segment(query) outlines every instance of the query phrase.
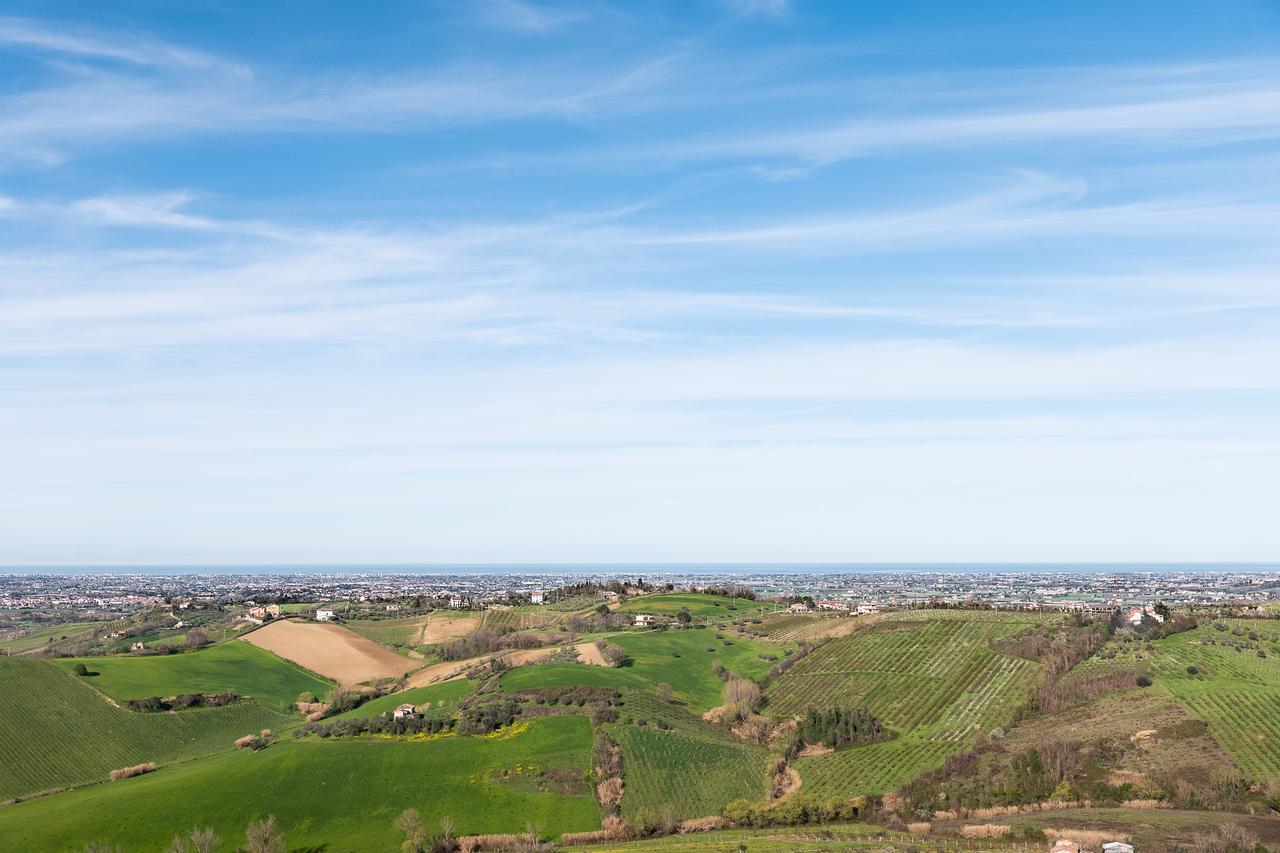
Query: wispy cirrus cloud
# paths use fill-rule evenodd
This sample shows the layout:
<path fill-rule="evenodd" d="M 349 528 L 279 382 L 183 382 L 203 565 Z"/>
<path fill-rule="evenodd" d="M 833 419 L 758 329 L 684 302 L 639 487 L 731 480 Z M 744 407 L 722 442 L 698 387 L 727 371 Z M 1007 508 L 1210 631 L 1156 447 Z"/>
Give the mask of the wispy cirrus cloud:
<path fill-rule="evenodd" d="M 107 33 L 77 28 L 56 28 L 37 20 L 0 16 L 0 46 L 93 60 L 105 60 L 159 68 L 230 72 L 240 75 L 249 73 L 246 67 L 205 52 L 172 44 L 146 36 L 120 32 Z"/>

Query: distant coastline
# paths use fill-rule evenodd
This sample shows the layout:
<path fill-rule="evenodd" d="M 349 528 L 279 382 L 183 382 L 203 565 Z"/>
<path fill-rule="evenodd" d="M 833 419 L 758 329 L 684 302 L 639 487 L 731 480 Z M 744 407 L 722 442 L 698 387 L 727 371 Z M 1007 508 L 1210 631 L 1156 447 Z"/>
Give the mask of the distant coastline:
<path fill-rule="evenodd" d="M 334 574 L 381 575 L 585 574 L 648 572 L 661 574 L 710 575 L 771 573 L 777 575 L 908 573 L 930 574 L 1035 573 L 1073 572 L 1119 574 L 1174 573 L 1237 573 L 1280 571 L 1279 562 L 1057 562 L 979 563 L 955 562 L 803 563 L 799 562 L 723 563 L 478 563 L 407 564 L 379 563 L 286 564 L 282 563 L 243 564 L 85 565 L 24 565 L 0 566 L 0 574 L 47 575 L 77 575 L 134 574 L 164 576 L 195 575 L 330 575 Z"/>

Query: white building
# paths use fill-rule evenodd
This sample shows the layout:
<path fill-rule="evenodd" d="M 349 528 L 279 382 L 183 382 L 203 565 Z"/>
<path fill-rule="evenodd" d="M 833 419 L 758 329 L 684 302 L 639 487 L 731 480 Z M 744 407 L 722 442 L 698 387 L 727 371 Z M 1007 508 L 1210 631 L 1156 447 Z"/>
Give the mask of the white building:
<path fill-rule="evenodd" d="M 331 609 L 318 609 L 315 617 L 317 621 L 334 621 L 337 619 L 337 615 L 335 611 Z"/>
<path fill-rule="evenodd" d="M 412 718 L 416 716 L 416 710 L 414 705 L 406 703 L 396 707 L 393 713 L 394 719 Z"/>
<path fill-rule="evenodd" d="M 633 624 L 639 626 L 652 626 L 657 624 L 657 618 L 654 614 L 644 613 L 637 613 L 633 619 Z"/>
<path fill-rule="evenodd" d="M 534 591 L 530 593 L 530 601 L 534 604 L 542 604 L 545 600 L 545 593 L 542 591 Z"/>
<path fill-rule="evenodd" d="M 449 607 L 452 609 L 461 609 L 463 605 L 463 598 L 459 595 L 451 595 L 449 601 Z"/>

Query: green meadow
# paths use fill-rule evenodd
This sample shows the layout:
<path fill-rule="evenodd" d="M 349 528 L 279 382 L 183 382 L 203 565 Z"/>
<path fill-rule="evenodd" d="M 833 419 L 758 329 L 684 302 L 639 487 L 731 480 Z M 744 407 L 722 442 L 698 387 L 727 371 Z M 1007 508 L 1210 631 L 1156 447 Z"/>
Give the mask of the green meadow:
<path fill-rule="evenodd" d="M 0 800 L 50 789 L 105 780 L 111 770 L 150 761 L 162 765 L 233 748 L 235 738 L 266 728 L 278 729 L 290 723 L 292 719 L 253 700 L 219 708 L 202 708 L 173 713 L 134 713 L 112 705 L 80 679 L 44 660 L 0 657 L 0 769 Z"/>
<path fill-rule="evenodd" d="M 600 816 L 587 776 L 592 739 L 590 723 L 580 716 L 537 718 L 495 737 L 451 737 L 417 742 L 372 738 L 344 740 L 286 739 L 260 752 L 238 751 L 168 768 L 147 775 L 27 802 L 0 810 L 0 837 L 8 850 L 73 851 L 95 841 L 109 841 L 128 851 L 163 851 L 175 833 L 196 826 L 212 826 L 230 847 L 242 842 L 244 826 L 256 819 L 274 814 L 285 831 L 290 849 L 311 848 L 332 852 L 398 849 L 401 839 L 393 821 L 406 808 L 416 808 L 433 828 L 443 816 L 453 818 L 457 834 L 522 832 L 532 823 L 544 837 L 599 828 Z"/>
<path fill-rule="evenodd" d="M 123 656 L 59 659 L 54 663 L 70 673 L 79 662 L 97 674 L 83 679 L 90 685 L 118 701 L 157 696 L 170 696 L 183 693 L 210 693 L 230 691 L 257 699 L 267 705 L 282 710 L 289 709 L 303 690 L 323 695 L 333 684 L 248 642 L 229 641 L 192 652 L 170 655 L 142 656 Z"/>
<path fill-rule="evenodd" d="M 418 688 L 413 688 L 374 699 L 352 710 L 336 715 L 332 719 L 355 718 L 370 718 L 381 714 L 393 712 L 397 706 L 407 703 L 420 706 L 430 702 L 432 712 L 442 709 L 451 709 L 463 698 L 471 694 L 474 689 L 474 683 L 470 679 L 460 678 L 454 680 Z"/>
<path fill-rule="evenodd" d="M 609 638 L 609 642 L 621 646 L 628 655 L 622 667 L 610 668 L 577 664 L 542 664 L 517 668 L 505 674 L 501 682 L 504 689 L 515 690 L 541 687 L 575 685 L 657 689 L 660 683 L 671 684 L 673 697 L 695 712 L 701 713 L 719 705 L 723 683 L 713 667 L 716 663 L 747 678 L 760 679 L 766 674 L 780 656 L 778 647 L 764 645 L 726 633 L 719 640 L 711 627 L 628 633 Z"/>
<path fill-rule="evenodd" d="M 755 614 L 761 608 L 754 601 L 700 593 L 664 593 L 629 599 L 618 606 L 620 612 L 649 613 L 672 616 L 684 609 L 694 616 L 715 621 L 725 621 Z"/>

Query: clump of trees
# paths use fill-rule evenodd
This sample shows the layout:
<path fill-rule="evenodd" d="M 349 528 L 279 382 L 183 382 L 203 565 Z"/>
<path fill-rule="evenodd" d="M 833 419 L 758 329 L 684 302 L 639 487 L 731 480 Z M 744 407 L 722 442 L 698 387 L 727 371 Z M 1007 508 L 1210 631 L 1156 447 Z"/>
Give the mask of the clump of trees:
<path fill-rule="evenodd" d="M 429 830 L 418 811 L 414 809 L 407 809 L 396 819 L 395 827 L 406 836 L 401 846 L 402 853 L 452 853 L 460 848 L 454 833 L 454 823 L 451 817 L 446 816 L 441 819 L 439 833 L 434 833 Z"/>
<path fill-rule="evenodd" d="M 615 668 L 619 667 L 626 661 L 626 652 L 622 647 L 615 644 L 600 640 L 595 643 L 602 656 L 608 665 Z"/>
<path fill-rule="evenodd" d="M 243 849 L 247 853 L 286 853 L 287 849 L 285 838 L 274 816 L 270 815 L 266 819 L 250 823 L 246 829 L 246 842 Z"/>
<path fill-rule="evenodd" d="M 275 741 L 274 733 L 269 729 L 264 728 L 258 734 L 252 735 L 247 735 L 237 739 L 234 745 L 239 749 L 249 748 L 254 751 L 257 751 L 265 748 Z"/>
<path fill-rule="evenodd" d="M 723 810 L 724 817 L 738 826 L 757 827 L 780 826 L 852 821 L 859 817 L 859 808 L 856 802 L 843 798 L 818 799 L 800 792 L 781 800 L 775 805 L 738 800 L 729 803 Z"/>
<path fill-rule="evenodd" d="M 738 722 L 749 718 L 760 706 L 762 699 L 762 692 L 759 685 L 730 671 L 726 671 L 722 691 L 723 721 L 731 723 Z"/>
<path fill-rule="evenodd" d="M 458 722 L 457 728 L 460 734 L 486 734 L 512 724 L 520 711 L 520 704 L 510 699 L 503 699 L 467 706 L 462 709 Z"/>
<path fill-rule="evenodd" d="M 148 712 L 161 712 L 199 707 L 221 707 L 242 700 L 242 696 L 233 692 L 209 694 L 180 694 L 171 698 L 153 697 L 129 700 L 127 704 L 132 710 Z"/>
<path fill-rule="evenodd" d="M 820 745 L 833 749 L 883 740 L 888 732 L 871 712 L 864 708 L 835 708 L 824 709 L 810 708 L 797 725 L 797 741 L 804 745 Z"/>
<path fill-rule="evenodd" d="M 357 718 L 310 722 L 292 730 L 295 738 L 314 734 L 322 738 L 337 737 L 354 737 L 366 734 L 411 735 L 420 733 L 435 734 L 451 730 L 454 726 L 454 720 L 448 717 L 438 716 L 433 717 L 416 715 L 397 719 L 391 714 L 383 714 L 368 718 Z"/>
<path fill-rule="evenodd" d="M 447 661 L 462 660 L 503 650 L 536 648 L 544 644 L 539 636 L 528 633 L 515 632 L 508 628 L 478 628 L 463 636 L 440 644 L 437 648 L 437 652 L 442 659 Z"/>

